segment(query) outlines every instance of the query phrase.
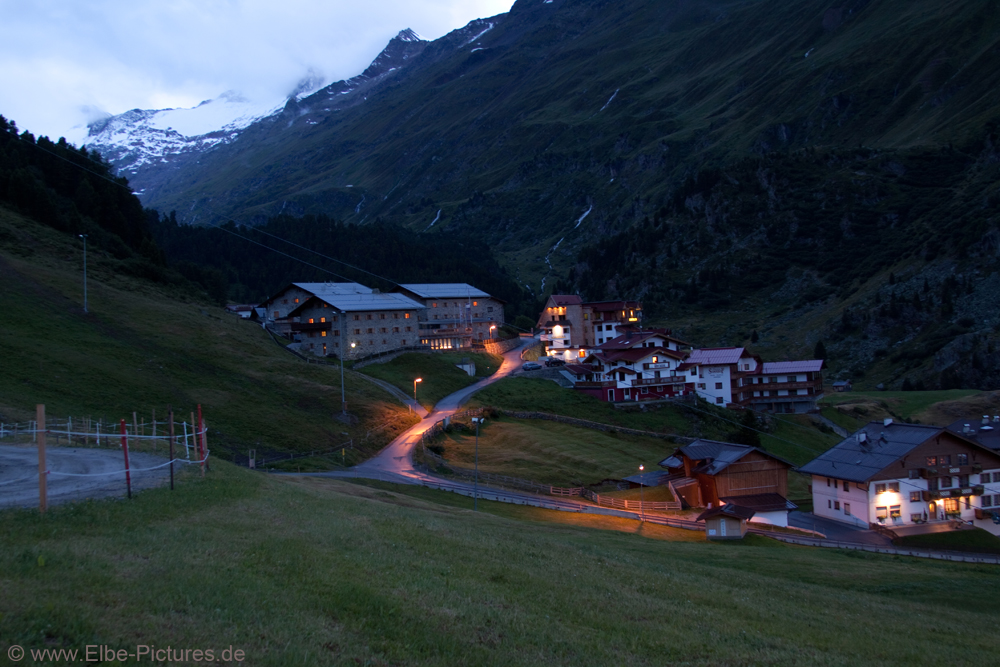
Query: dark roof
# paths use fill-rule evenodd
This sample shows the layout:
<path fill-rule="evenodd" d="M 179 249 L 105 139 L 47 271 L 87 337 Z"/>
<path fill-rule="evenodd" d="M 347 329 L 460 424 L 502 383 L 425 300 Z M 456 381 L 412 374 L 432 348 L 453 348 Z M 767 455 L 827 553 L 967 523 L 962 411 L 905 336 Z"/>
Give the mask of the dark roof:
<path fill-rule="evenodd" d="M 566 364 L 563 369 L 575 375 L 579 375 L 590 374 L 596 372 L 592 367 L 586 365 L 580 364 Z"/>
<path fill-rule="evenodd" d="M 1000 450 L 1000 417 L 995 416 L 991 419 L 985 415 L 983 419 L 967 419 L 959 420 L 950 424 L 946 427 L 949 431 L 974 441 L 993 450 Z"/>
<path fill-rule="evenodd" d="M 776 511 L 785 510 L 796 510 L 798 506 L 777 493 L 769 493 L 741 496 L 733 496 L 721 497 L 720 501 L 733 504 L 758 512 Z"/>
<path fill-rule="evenodd" d="M 879 472 L 908 454 L 915 448 L 944 431 L 942 427 L 891 422 L 871 422 L 832 448 L 798 469 L 800 473 L 825 476 L 856 482 L 866 482 Z"/>
<path fill-rule="evenodd" d="M 577 295 L 558 295 L 552 294 L 550 298 L 556 306 L 578 305 L 582 303 L 582 299 Z"/>
<path fill-rule="evenodd" d="M 630 363 L 634 363 L 648 357 L 657 356 L 665 356 L 670 357 L 676 360 L 682 360 L 685 354 L 665 348 L 658 348 L 642 347 L 623 349 L 606 349 L 600 347 L 591 355 L 603 361 L 608 362 L 625 361 Z"/>
<path fill-rule="evenodd" d="M 755 447 L 739 444 L 700 439 L 685 446 L 680 447 L 675 450 L 675 454 L 681 454 L 694 461 L 704 461 L 692 471 L 714 476 L 733 463 L 738 461 L 748 454 L 755 451 L 775 460 L 792 467 L 791 463 L 781 458 Z M 661 465 L 670 459 L 668 457 Z"/>
<path fill-rule="evenodd" d="M 825 360 L 801 360 L 799 361 L 771 362 L 766 362 L 761 365 L 761 374 L 778 374 L 808 372 L 817 372 L 826 368 Z"/>
<path fill-rule="evenodd" d="M 672 455 L 659 462 L 659 466 L 666 468 L 678 468 L 683 466 L 683 460 L 679 457 L 675 455 Z"/>
<path fill-rule="evenodd" d="M 312 296 L 308 298 L 289 312 L 283 320 L 294 317 L 307 308 L 317 304 L 329 304 L 335 309 L 345 312 L 362 311 L 377 311 L 422 310 L 426 307 L 400 293 L 385 293 L 327 294 L 322 297 Z"/>
<path fill-rule="evenodd" d="M 728 504 L 708 509 L 700 514 L 695 521 L 700 521 L 717 516 L 722 515 L 743 520 L 747 520 L 753 517 L 757 513 L 753 510 L 739 505 L 731 504 Z"/>
<path fill-rule="evenodd" d="M 671 475 L 670 471 L 662 470 L 652 470 L 622 478 L 626 481 L 648 487 L 663 486 L 667 484 L 667 480 Z"/>

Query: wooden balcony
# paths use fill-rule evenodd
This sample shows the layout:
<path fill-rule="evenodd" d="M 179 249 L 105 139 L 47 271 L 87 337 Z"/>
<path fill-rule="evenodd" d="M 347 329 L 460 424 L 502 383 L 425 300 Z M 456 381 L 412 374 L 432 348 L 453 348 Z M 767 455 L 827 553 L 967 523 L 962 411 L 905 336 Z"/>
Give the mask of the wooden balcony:
<path fill-rule="evenodd" d="M 644 378 L 632 380 L 632 386 L 647 386 L 670 385 L 685 384 L 689 382 L 688 378 L 685 376 L 666 376 L 658 378 Z"/>
<path fill-rule="evenodd" d="M 617 381 L 579 381 L 574 384 L 574 388 L 613 388 L 617 386 Z"/>

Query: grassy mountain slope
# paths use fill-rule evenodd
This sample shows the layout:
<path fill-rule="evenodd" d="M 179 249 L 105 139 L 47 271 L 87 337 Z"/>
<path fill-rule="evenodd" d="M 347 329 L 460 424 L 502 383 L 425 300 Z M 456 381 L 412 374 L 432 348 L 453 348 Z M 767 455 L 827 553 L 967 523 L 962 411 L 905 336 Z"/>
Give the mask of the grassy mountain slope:
<path fill-rule="evenodd" d="M 326 212 L 357 222 L 381 216 L 425 229 L 442 209 L 439 227 L 472 225 L 490 241 L 511 252 L 536 244 L 543 250 L 568 237 L 554 258 L 563 264 L 581 240 L 629 225 L 637 215 L 654 211 L 697 167 L 746 155 L 799 146 L 867 146 L 894 148 L 971 141 L 996 114 L 995 32 L 997 8 L 980 2 L 855 2 L 837 10 L 815 0 L 776 4 L 756 1 L 672 2 L 563 0 L 547 4 L 520 2 L 473 46 L 431 45 L 399 76 L 370 92 L 364 106 L 333 112 L 305 101 L 291 114 L 258 126 L 233 143 L 184 168 L 155 177 L 138 174 L 136 182 L 151 193 L 147 202 L 164 210 L 175 207 L 185 218 L 214 219 L 213 212 L 252 220 L 274 212 Z M 546 268 L 539 256 L 522 268 L 534 286 Z M 576 218 L 592 204 L 596 206 L 583 229 L 572 235 Z"/>
<path fill-rule="evenodd" d="M 76 239 L 0 207 L 0 306 L 5 314 L 0 332 L 0 358 L 4 359 L 0 382 L 0 414 L 5 421 L 30 419 L 36 403 L 46 403 L 48 414 L 58 419 L 88 417 L 116 421 L 136 411 L 148 421 L 154 408 L 161 421 L 169 404 L 183 417 L 201 403 L 210 427 L 209 444 L 217 454 L 255 447 L 262 450 L 298 451 L 331 448 L 351 439 L 360 443 L 368 429 L 392 422 L 354 455 L 355 459 L 376 450 L 411 420 L 406 410 L 382 390 L 351 374 L 345 380 L 350 411 L 361 418 L 352 428 L 334 420 L 341 403 L 339 368 L 307 365 L 281 349 L 260 327 L 236 319 L 202 297 L 191 297 L 186 290 L 131 277 L 121 267 L 128 262 L 91 247 L 88 257 L 89 313 L 82 310 L 82 249 Z"/>

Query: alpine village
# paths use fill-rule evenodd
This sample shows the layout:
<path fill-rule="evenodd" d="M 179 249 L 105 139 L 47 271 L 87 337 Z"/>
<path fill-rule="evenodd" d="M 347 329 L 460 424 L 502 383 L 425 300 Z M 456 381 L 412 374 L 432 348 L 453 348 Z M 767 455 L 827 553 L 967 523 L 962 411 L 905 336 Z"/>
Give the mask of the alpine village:
<path fill-rule="evenodd" d="M 331 83 L 317 74 L 262 112 L 231 91 L 196 107 L 98 113 L 73 139 L 35 134 L 0 106 L 0 505 L 0 650 L 12 664 L 167 662 L 264 665 L 777 665 L 994 664 L 1000 599 L 1000 5 L 981 1 L 517 0 L 509 8 L 428 40 L 404 25 L 361 74 Z"/>

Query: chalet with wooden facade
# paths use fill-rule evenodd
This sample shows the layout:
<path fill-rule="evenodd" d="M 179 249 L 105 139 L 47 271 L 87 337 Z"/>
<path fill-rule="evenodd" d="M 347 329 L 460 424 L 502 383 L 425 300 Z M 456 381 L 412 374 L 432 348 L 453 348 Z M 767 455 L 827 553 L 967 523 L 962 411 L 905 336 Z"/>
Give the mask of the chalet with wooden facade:
<path fill-rule="evenodd" d="M 653 400 L 679 396 L 690 392 L 692 377 L 688 371 L 681 369 L 688 354 L 680 348 L 684 343 L 672 337 L 668 330 L 652 330 L 642 331 L 626 329 L 625 333 L 597 347 L 584 360 L 582 365 L 574 365 L 563 372 L 574 376 L 576 389 L 610 402 Z M 583 369 L 591 369 L 587 374 Z"/>
<path fill-rule="evenodd" d="M 816 515 L 863 527 L 882 525 L 888 527 L 957 520 L 971 523 L 994 534 L 1000 534 L 1000 521 L 993 520 L 1000 515 L 1000 453 L 970 438 L 941 427 L 896 423 L 888 418 L 882 422 L 872 422 L 798 470 L 811 476 L 814 511 Z"/>
<path fill-rule="evenodd" d="M 758 448 L 739 444 L 700 439 L 678 449 L 659 465 L 672 473 L 669 483 L 674 493 L 690 506 L 719 508 L 724 505 L 733 505 L 752 512 L 752 521 L 787 527 L 787 513 L 798 506 L 787 500 L 788 488 L 788 471 L 792 468 L 792 464 Z"/>
<path fill-rule="evenodd" d="M 734 504 L 726 504 L 719 507 L 710 508 L 700 514 L 695 521 L 706 521 L 706 535 L 708 540 L 725 540 L 742 539 L 747 531 L 747 522 L 752 520 L 755 515 L 753 510 Z"/>

